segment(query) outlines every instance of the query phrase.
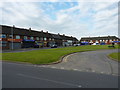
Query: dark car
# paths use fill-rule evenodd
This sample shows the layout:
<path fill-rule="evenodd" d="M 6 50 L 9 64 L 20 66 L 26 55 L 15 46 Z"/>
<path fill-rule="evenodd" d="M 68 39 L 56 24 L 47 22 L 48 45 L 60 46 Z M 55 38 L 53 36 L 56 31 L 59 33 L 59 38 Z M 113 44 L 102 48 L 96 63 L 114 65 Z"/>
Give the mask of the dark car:
<path fill-rule="evenodd" d="M 51 45 L 51 48 L 57 48 L 57 46 L 58 45 L 55 44 Z"/>
<path fill-rule="evenodd" d="M 39 48 L 39 45 L 35 44 L 34 47 L 35 48 Z"/>

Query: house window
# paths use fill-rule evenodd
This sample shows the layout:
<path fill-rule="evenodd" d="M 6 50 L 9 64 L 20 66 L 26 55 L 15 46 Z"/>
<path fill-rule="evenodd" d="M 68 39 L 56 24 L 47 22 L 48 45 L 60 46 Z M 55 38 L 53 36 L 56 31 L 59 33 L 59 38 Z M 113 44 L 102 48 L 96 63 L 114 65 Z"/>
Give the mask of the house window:
<path fill-rule="evenodd" d="M 36 40 L 39 40 L 39 37 L 36 37 Z"/>
<path fill-rule="evenodd" d="M 0 44 L 3 46 L 1 47 L 6 47 L 8 45 L 5 43 Z"/>
<path fill-rule="evenodd" d="M 7 41 L 3 41 L 0 43 L 4 44 L 2 43 L 7 43 Z"/>
<path fill-rule="evenodd" d="M 9 35 L 9 38 L 13 38 L 13 35 Z"/>
<path fill-rule="evenodd" d="M 40 39 L 41 40 L 43 40 L 42 36 Z"/>
<path fill-rule="evenodd" d="M 112 42 L 112 39 L 109 41 Z"/>
<path fill-rule="evenodd" d="M 29 38 L 32 40 L 35 38 L 31 37 Z"/>
<path fill-rule="evenodd" d="M 0 41 L 0 46 L 3 47 L 7 46 L 7 41 Z"/>
<path fill-rule="evenodd" d="M 97 39 L 96 42 L 97 43 L 99 43 Z"/>
<path fill-rule="evenodd" d="M 93 43 L 92 39 L 91 41 L 90 39 L 90 43 Z"/>
<path fill-rule="evenodd" d="M 44 38 L 45 42 L 47 39 L 48 38 Z"/>
<path fill-rule="evenodd" d="M 108 41 L 109 40 L 104 41 L 107 43 Z"/>
<path fill-rule="evenodd" d="M 0 34 L 0 38 L 2 38 L 2 34 Z"/>
<path fill-rule="evenodd" d="M 18 35 L 16 35 L 16 39 L 20 39 L 20 36 Z"/>
<path fill-rule="evenodd" d="M 0 38 L 6 38 L 6 36 L 7 35 L 4 34 L 0 35 Z"/>
<path fill-rule="evenodd" d="M 54 37 L 52 40 L 54 41 Z"/>
<path fill-rule="evenodd" d="M 48 39 L 51 40 L 51 38 Z"/>
<path fill-rule="evenodd" d="M 27 39 L 27 36 L 24 36 L 24 39 Z"/>

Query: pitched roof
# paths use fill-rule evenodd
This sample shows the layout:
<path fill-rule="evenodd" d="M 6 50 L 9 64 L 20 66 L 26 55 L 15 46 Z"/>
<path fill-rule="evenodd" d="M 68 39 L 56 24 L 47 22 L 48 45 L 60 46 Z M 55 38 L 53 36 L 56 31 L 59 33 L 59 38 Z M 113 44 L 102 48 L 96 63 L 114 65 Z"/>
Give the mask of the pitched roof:
<path fill-rule="evenodd" d="M 26 36 L 30 36 L 43 37 L 52 38 L 59 39 L 70 40 L 74 40 L 79 41 L 74 37 L 72 37 L 58 34 L 54 34 L 46 32 L 41 31 L 37 31 L 30 29 L 32 28 L 28 29 L 20 28 L 3 25 L 0 25 L 1 26 L 3 27 L 1 28 L 0 29 L 3 29 L 1 30 L 3 34 L 13 34 Z"/>
<path fill-rule="evenodd" d="M 116 39 L 120 39 L 118 37 L 114 36 L 104 36 L 102 37 L 85 37 L 81 38 L 80 42 L 81 41 L 86 40 L 105 40 Z"/>

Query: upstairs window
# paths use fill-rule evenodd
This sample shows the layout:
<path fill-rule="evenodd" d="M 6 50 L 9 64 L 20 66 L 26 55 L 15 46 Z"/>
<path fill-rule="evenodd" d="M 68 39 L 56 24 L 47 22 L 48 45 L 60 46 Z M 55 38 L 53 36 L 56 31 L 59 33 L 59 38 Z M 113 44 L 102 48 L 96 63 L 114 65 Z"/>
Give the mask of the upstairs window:
<path fill-rule="evenodd" d="M 2 34 L 1 33 L 0 38 L 6 38 L 6 34 Z"/>
<path fill-rule="evenodd" d="M 24 36 L 24 39 L 27 39 L 27 36 Z"/>
<path fill-rule="evenodd" d="M 13 35 L 9 35 L 9 38 L 13 38 Z"/>
<path fill-rule="evenodd" d="M 35 38 L 31 37 L 29 38 L 32 40 Z"/>
<path fill-rule="evenodd" d="M 108 41 L 109 40 L 104 41 L 107 43 Z"/>
<path fill-rule="evenodd" d="M 39 40 L 39 37 L 36 37 L 36 40 Z"/>
<path fill-rule="evenodd" d="M 20 39 L 20 36 L 18 35 L 16 35 L 16 39 Z"/>
<path fill-rule="evenodd" d="M 48 39 L 51 40 L 51 38 Z"/>
<path fill-rule="evenodd" d="M 45 42 L 47 39 L 48 38 L 44 38 Z"/>
<path fill-rule="evenodd" d="M 43 40 L 42 36 L 40 39 L 41 40 Z"/>

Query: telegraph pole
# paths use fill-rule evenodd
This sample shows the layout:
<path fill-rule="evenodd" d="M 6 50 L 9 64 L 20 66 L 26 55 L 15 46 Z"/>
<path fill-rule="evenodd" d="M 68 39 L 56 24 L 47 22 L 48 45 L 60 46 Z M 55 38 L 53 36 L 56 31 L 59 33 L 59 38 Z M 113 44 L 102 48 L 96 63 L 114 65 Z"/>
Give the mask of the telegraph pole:
<path fill-rule="evenodd" d="M 13 38 L 14 40 L 13 35 L 13 30 L 15 26 L 13 25 L 11 32 L 12 36 L 12 51 L 13 49 Z"/>

